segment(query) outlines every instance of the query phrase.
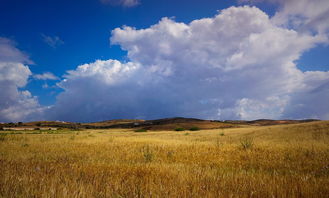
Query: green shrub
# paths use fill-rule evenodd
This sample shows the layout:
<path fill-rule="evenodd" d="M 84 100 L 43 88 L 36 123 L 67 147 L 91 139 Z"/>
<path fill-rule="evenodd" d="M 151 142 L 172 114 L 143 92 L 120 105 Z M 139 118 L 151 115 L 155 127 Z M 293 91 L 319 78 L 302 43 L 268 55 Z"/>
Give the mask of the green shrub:
<path fill-rule="evenodd" d="M 139 129 L 135 130 L 135 132 L 147 132 L 147 130 L 145 129 Z"/>
<path fill-rule="evenodd" d="M 180 127 L 176 128 L 175 127 L 175 131 L 185 131 L 185 129 Z"/>
<path fill-rule="evenodd" d="M 198 127 L 192 127 L 188 130 L 193 131 L 199 131 L 201 129 Z"/>

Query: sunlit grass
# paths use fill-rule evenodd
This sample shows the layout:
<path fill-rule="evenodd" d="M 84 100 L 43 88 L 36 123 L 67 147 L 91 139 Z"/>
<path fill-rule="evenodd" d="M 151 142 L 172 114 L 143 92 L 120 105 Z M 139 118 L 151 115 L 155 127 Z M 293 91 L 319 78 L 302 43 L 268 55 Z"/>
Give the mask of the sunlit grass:
<path fill-rule="evenodd" d="M 227 129 L 191 131 L 150 131 L 139 133 L 132 130 L 93 130 L 77 131 L 65 130 L 61 131 L 36 133 L 35 131 L 14 133 L 5 131 L 6 135 L 1 135 L 0 148 L 0 197 L 327 197 L 329 193 L 329 122 L 315 122 L 302 124 L 259 127 L 246 127 Z"/>

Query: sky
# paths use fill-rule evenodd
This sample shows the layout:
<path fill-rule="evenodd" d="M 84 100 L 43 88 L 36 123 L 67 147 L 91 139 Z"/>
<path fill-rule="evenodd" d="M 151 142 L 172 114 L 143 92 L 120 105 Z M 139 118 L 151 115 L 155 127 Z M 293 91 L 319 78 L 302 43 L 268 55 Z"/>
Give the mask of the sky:
<path fill-rule="evenodd" d="M 0 122 L 10 122 L 44 120 L 88 122 L 116 119 L 155 119 L 167 117 L 189 117 L 220 120 L 286 119 L 306 119 L 311 118 L 329 120 L 329 0 L 156 0 L 0 0 Z"/>

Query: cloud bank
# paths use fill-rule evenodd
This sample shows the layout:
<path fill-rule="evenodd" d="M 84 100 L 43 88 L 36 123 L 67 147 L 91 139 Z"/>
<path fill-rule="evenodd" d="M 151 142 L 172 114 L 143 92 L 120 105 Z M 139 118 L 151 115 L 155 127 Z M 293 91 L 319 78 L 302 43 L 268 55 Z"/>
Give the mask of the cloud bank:
<path fill-rule="evenodd" d="M 329 26 L 329 5 L 328 1 L 324 0 L 263 0 L 240 0 L 240 2 L 258 4 L 256 3 L 265 2 L 279 5 L 279 8 L 272 20 L 278 25 L 282 25 L 296 29 L 299 31 L 315 31 L 321 34 L 327 34 Z"/>
<path fill-rule="evenodd" d="M 317 71 L 303 72 L 297 68 L 296 62 L 303 53 L 321 43 L 327 43 L 328 39 L 323 28 L 318 28 L 317 32 L 301 30 L 301 26 L 293 28 L 278 23 L 279 13 L 271 18 L 264 12 L 255 7 L 244 6 L 242 7 L 233 7 L 223 10 L 214 17 L 195 20 L 188 24 L 176 22 L 168 18 L 164 18 L 156 24 L 148 28 L 138 30 L 132 27 L 126 27 L 118 28 L 112 31 L 111 43 L 120 45 L 122 49 L 128 52 L 129 62 L 120 62 L 116 60 L 99 60 L 93 63 L 78 66 L 76 70 L 68 71 L 63 80 L 57 84 L 65 91 L 57 96 L 57 101 L 52 108 L 47 111 L 48 119 L 79 121 L 92 121 L 119 118 L 140 118 L 149 119 L 174 116 L 196 117 L 210 119 L 225 119 L 290 118 L 298 119 L 303 118 L 312 118 L 329 119 L 329 105 L 328 101 L 329 79 L 329 73 Z M 316 27 L 326 27 L 320 23 Z M 303 23 L 307 24 L 307 17 Z"/>
<path fill-rule="evenodd" d="M 26 90 L 21 90 L 26 86 L 28 79 L 32 74 L 28 66 L 24 64 L 32 63 L 25 54 L 16 48 L 14 42 L 6 38 L 0 37 L 0 88 L 1 92 L 0 97 L 0 121 L 4 122 L 17 121 L 32 119 L 36 119 L 42 111 L 42 107 L 38 103 L 37 97 L 32 96 L 30 92 Z"/>

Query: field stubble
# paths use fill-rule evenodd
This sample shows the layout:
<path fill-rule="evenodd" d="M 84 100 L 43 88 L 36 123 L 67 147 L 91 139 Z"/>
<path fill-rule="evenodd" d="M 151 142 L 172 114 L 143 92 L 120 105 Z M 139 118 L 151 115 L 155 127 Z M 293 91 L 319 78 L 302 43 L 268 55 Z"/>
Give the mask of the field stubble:
<path fill-rule="evenodd" d="M 191 131 L 186 136 L 186 132 L 166 131 L 137 133 L 133 131 L 116 130 L 59 131 L 49 133 L 2 132 L 0 140 L 0 197 L 132 197 L 286 197 L 327 197 L 329 193 L 329 121 L 309 123 L 260 127 L 246 127 L 226 129 Z"/>

